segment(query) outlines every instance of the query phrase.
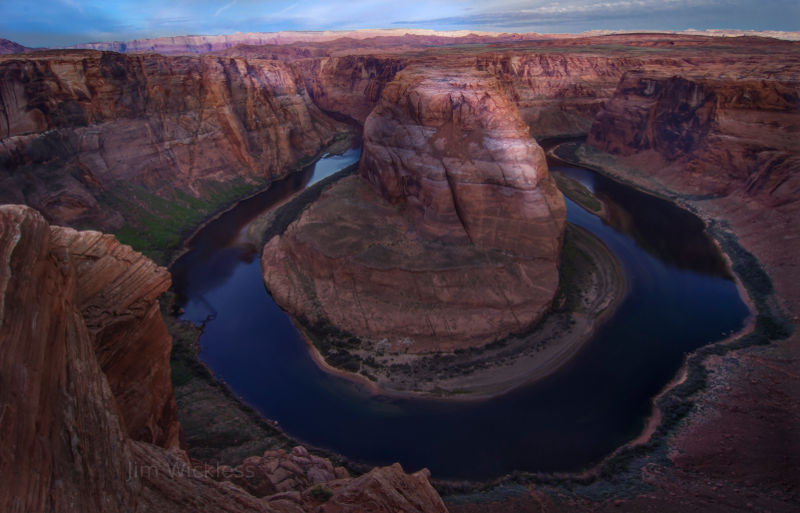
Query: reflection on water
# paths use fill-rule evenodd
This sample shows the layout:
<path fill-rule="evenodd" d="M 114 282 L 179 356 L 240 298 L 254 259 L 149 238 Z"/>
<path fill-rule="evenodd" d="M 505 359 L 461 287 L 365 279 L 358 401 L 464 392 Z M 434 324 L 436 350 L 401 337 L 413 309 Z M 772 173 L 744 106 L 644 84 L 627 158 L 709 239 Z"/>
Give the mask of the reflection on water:
<path fill-rule="evenodd" d="M 298 191 L 358 161 L 361 149 L 353 148 L 340 155 L 326 155 L 315 164 L 274 183 L 265 191 L 241 202 L 199 231 L 187 244 L 191 249 L 172 265 L 173 282 L 177 297 L 176 303 L 185 309 L 184 318 L 196 322 L 201 322 L 216 316 L 216 310 L 204 297 L 207 292 L 218 288 L 229 281 L 240 263 L 250 264 L 257 260 L 260 250 L 244 238 L 251 222 L 262 213 L 282 202 Z"/>
<path fill-rule="evenodd" d="M 584 185 L 605 203 L 608 213 L 606 221 L 614 229 L 630 236 L 643 249 L 661 260 L 679 268 L 732 279 L 724 260 L 704 231 L 704 225 L 699 218 L 667 201 L 651 195 L 642 193 L 589 170 L 551 163 L 550 169 L 560 172 Z"/>
<path fill-rule="evenodd" d="M 608 224 L 567 200 L 568 219 L 597 235 L 618 258 L 629 285 L 629 294 L 613 317 L 601 327 L 585 349 L 552 376 L 494 399 L 475 402 L 448 402 L 374 397 L 349 382 L 324 373 L 314 364 L 292 322 L 265 291 L 255 248 L 242 246 L 237 235 L 255 215 L 313 179 L 306 174 L 292 177 L 258 199 L 248 200 L 198 234 L 191 244 L 192 250 L 173 266 L 175 288 L 184 303 L 185 318 L 201 322 L 211 317 L 200 340 L 202 360 L 240 396 L 269 418 L 277 420 L 290 435 L 313 445 L 325 447 L 370 464 L 401 462 L 407 471 L 428 467 L 437 478 L 491 478 L 516 470 L 539 471 L 572 471 L 594 463 L 640 432 L 651 399 L 675 374 L 685 353 L 741 327 L 748 312 L 733 282 L 727 279 L 716 248 L 702 234 L 700 222 L 669 204 L 607 180 L 591 172 L 572 168 L 564 170 L 603 196 L 614 210 Z M 328 166 L 331 159 L 324 159 L 316 167 Z"/>

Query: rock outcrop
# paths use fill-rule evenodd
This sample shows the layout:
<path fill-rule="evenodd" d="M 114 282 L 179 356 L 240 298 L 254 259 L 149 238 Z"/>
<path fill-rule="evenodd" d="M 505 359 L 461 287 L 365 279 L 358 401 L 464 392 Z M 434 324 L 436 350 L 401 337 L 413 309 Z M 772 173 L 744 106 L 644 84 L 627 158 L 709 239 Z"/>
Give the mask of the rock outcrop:
<path fill-rule="evenodd" d="M 121 415 L 111 389 L 95 356 L 92 337 L 80 311 L 80 284 L 71 257 L 65 247 L 54 244 L 49 224 L 36 211 L 20 206 L 1 206 L 0 211 L 0 381 L 0 468 L 4 477 L 0 483 L 0 511 L 56 511 L 123 512 L 134 500 L 139 483 L 126 481 L 127 467 L 132 458 Z"/>
<path fill-rule="evenodd" d="M 69 228 L 53 227 L 51 231 L 51 246 L 70 255 L 77 283 L 75 301 L 92 339 L 97 360 L 108 381 L 121 413 L 127 433 L 133 439 L 173 448 L 178 447 L 179 428 L 170 377 L 169 358 L 171 350 L 171 338 L 161 317 L 158 297 L 169 289 L 171 281 L 169 273 L 126 245 L 121 245 L 113 236 L 91 231 L 79 232 Z"/>
<path fill-rule="evenodd" d="M 661 179 L 697 194 L 726 195 L 736 192 L 752 197 L 757 197 L 767 205 L 776 206 L 794 199 L 800 187 L 800 153 L 797 148 L 797 139 L 800 134 L 800 83 L 798 74 L 774 74 L 770 77 L 759 76 L 686 74 L 676 75 L 653 72 L 630 72 L 620 83 L 614 96 L 595 120 L 588 142 L 595 147 L 622 157 L 638 156 L 636 160 L 650 159 L 653 164 L 642 166 L 657 172 Z M 741 70 L 752 75 L 753 70 Z"/>
<path fill-rule="evenodd" d="M 8 40 L 0 38 L 0 54 L 14 54 L 21 53 L 31 50 L 13 41 Z"/>
<path fill-rule="evenodd" d="M 343 469 L 298 447 L 288 454 L 276 451 L 248 460 L 237 468 L 208 468 L 189 459 L 176 445 L 177 426 L 169 376 L 169 340 L 154 299 L 170 284 L 167 272 L 108 235 L 50 226 L 39 213 L 25 206 L 0 205 L 0 434 L 4 443 L 0 444 L 0 511 L 106 512 L 187 511 L 220 512 L 303 512 L 307 511 L 446 512 L 425 471 L 408 475 L 397 465 L 377 469 L 354 479 Z"/>
<path fill-rule="evenodd" d="M 298 160 L 312 156 L 334 138 L 335 122 L 320 113 L 290 72 L 281 62 L 230 58 L 163 57 L 156 55 L 127 56 L 118 54 L 84 51 L 63 51 L 0 57 L 0 202 L 28 204 L 42 211 L 48 220 L 61 225 L 88 226 L 104 230 L 117 230 L 126 224 L 140 228 L 143 213 L 162 218 L 175 214 L 164 201 L 192 210 L 213 202 L 227 191 L 248 186 L 253 188 L 283 174 Z"/>
<path fill-rule="evenodd" d="M 565 204 L 548 172 L 544 156 L 497 80 L 485 73 L 447 69 L 406 68 L 387 87 L 380 102 L 366 121 L 360 176 L 346 178 L 324 192 L 284 233 L 267 242 L 261 259 L 266 283 L 277 303 L 311 327 L 331 327 L 359 337 L 378 351 L 425 353 L 480 346 L 514 332 L 525 331 L 542 316 L 551 303 L 557 287 L 559 254 L 565 223 Z"/>
<path fill-rule="evenodd" d="M 388 86 L 381 101 L 366 122 L 360 173 L 385 200 L 401 209 L 410 222 L 429 238 L 469 242 L 480 248 L 501 250 L 516 255 L 553 261 L 557 259 L 564 227 L 565 212 L 563 200 L 548 172 L 543 151 L 534 140 L 498 81 L 488 74 L 418 67 L 406 71 Z"/>
<path fill-rule="evenodd" d="M 325 110 L 349 117 L 362 125 L 381 97 L 384 87 L 394 79 L 395 75 L 407 65 L 408 59 L 401 56 L 347 55 L 300 60 L 293 64 L 302 78 L 309 94 L 317 106 Z"/>

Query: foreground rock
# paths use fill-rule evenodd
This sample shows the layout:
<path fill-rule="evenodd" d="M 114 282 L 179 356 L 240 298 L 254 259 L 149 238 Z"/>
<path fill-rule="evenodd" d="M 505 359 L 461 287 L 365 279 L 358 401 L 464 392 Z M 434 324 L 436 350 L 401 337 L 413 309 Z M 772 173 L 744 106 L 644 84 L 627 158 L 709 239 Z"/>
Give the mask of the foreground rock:
<path fill-rule="evenodd" d="M 169 340 L 156 306 L 156 297 L 170 284 L 167 272 L 108 235 L 49 226 L 41 215 L 26 206 L 0 205 L 0 389 L 0 474 L 0 511 L 108 512 L 181 511 L 231 512 L 372 511 L 446 512 L 425 471 L 410 476 L 397 466 L 379 468 L 359 478 L 351 478 L 344 470 L 297 447 L 291 454 L 277 452 L 249 461 L 225 475 L 192 462 L 176 446 L 178 432 L 169 377 Z M 270 496 L 256 492 L 237 476 L 256 476 L 254 469 L 269 468 L 273 461 L 283 472 L 261 473 Z M 327 485 L 316 492 L 311 485 Z M 279 490 L 289 495 L 274 495 Z"/>
<path fill-rule="evenodd" d="M 267 242 L 261 259 L 266 283 L 278 303 L 310 327 L 350 333 L 369 343 L 375 352 L 410 353 L 438 352 L 481 346 L 512 333 L 527 330 L 549 308 L 558 285 L 558 261 L 565 223 L 565 204 L 548 172 L 542 150 L 528 134 L 527 128 L 495 79 L 485 73 L 421 68 L 405 70 L 385 89 L 382 100 L 366 121 L 360 176 L 346 178 L 329 189 L 282 234 Z"/>

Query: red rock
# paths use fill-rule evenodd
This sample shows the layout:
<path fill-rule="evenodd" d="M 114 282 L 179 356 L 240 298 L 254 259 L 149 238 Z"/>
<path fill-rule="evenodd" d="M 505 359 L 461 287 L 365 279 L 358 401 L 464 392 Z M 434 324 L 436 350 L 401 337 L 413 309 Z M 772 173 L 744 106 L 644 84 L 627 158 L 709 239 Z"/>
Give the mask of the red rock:
<path fill-rule="evenodd" d="M 400 465 L 396 463 L 392 466 L 377 468 L 358 478 L 328 483 L 334 495 L 319 508 L 319 512 L 328 513 L 362 512 L 367 513 L 386 513 L 402 511 L 408 513 L 445 513 L 447 509 L 429 482 L 430 473 L 425 469 L 410 475 L 405 473 Z"/>
<path fill-rule="evenodd" d="M 598 116 L 589 139 L 589 144 L 622 157 L 651 151 L 660 157 L 646 167 L 667 183 L 701 194 L 726 195 L 738 191 L 775 207 L 794 198 L 800 184 L 797 179 L 800 162 L 796 141 L 800 130 L 800 94 L 798 90 L 799 73 L 773 73 L 767 79 L 751 68 L 736 76 L 710 77 L 703 73 L 683 73 L 679 76 L 648 71 L 627 74 L 620 83 L 614 96 Z"/>
<path fill-rule="evenodd" d="M 280 236 L 266 243 L 261 263 L 266 283 L 277 303 L 312 326 L 325 323 L 369 341 L 377 348 L 385 342 L 393 352 L 445 351 L 484 344 L 513 332 L 523 331 L 540 318 L 550 304 L 558 284 L 558 259 L 565 221 L 564 202 L 548 172 L 542 152 L 495 79 L 483 73 L 427 69 L 406 69 L 385 89 L 383 98 L 366 122 L 360 173 L 372 183 L 372 190 L 359 177 L 346 178 L 332 187 Z"/>
<path fill-rule="evenodd" d="M 153 55 L 130 56 L 86 51 L 64 51 L 0 57 L 0 117 L 5 120 L 0 129 L 0 202 L 25 203 L 41 210 L 49 221 L 65 225 L 88 225 L 102 229 L 118 229 L 136 208 L 159 213 L 148 201 L 130 207 L 126 202 L 137 201 L 131 190 L 166 198 L 189 197 L 205 199 L 221 185 L 258 184 L 280 176 L 300 158 L 311 156 L 332 140 L 336 124 L 317 109 L 284 64 L 273 61 L 214 58 L 164 57 Z"/>
<path fill-rule="evenodd" d="M 303 448 L 251 458 L 237 469 L 211 469 L 191 464 L 183 451 L 161 447 L 148 440 L 173 445 L 170 428 L 178 428 L 169 406 L 173 405 L 168 352 L 161 351 L 160 316 L 149 317 L 156 298 L 170 282 L 166 271 L 107 235 L 49 226 L 40 214 L 25 206 L 0 205 L 0 432 L 0 511 L 107 512 L 158 511 L 241 512 L 309 511 L 318 504 L 305 491 L 315 477 L 331 483 L 335 478 L 330 461 L 312 456 Z M 334 504 L 347 503 L 351 511 L 445 511 L 426 474 L 407 475 L 395 467 L 375 470 L 362 478 L 337 480 Z M 271 482 L 256 475 L 277 458 L 280 471 L 288 465 L 294 486 L 271 501 L 258 498 L 234 483 L 238 480 L 261 495 L 276 492 Z M 154 368 L 166 369 L 166 389 L 163 384 Z M 141 412 L 131 411 L 133 398 L 139 398 Z M 152 410 L 164 406 L 155 399 L 167 403 L 159 419 Z M 132 439 L 146 431 L 146 442 Z M 135 428 L 135 422 L 143 422 L 145 431 Z M 148 344 L 148 336 L 155 336 L 155 344 Z M 243 483 L 239 476 L 254 477 Z M 363 485 L 364 494 L 355 495 Z"/>
<path fill-rule="evenodd" d="M 137 483 L 127 483 L 125 478 L 132 456 L 113 394 L 95 357 L 92 338 L 76 303 L 79 285 L 69 253 L 63 248 L 52 245 L 50 226 L 37 212 L 23 206 L 0 206 L 0 404 L 0 474 L 0 511 L 124 511 L 135 499 Z"/>
<path fill-rule="evenodd" d="M 180 432 L 170 377 L 169 360 L 172 342 L 161 316 L 157 298 L 169 288 L 171 281 L 169 273 L 126 245 L 121 245 L 113 236 L 89 231 L 78 232 L 68 228 L 52 227 L 51 232 L 52 245 L 68 253 L 74 263 L 78 286 L 75 299 L 94 342 L 95 355 L 113 391 L 128 433 L 132 439 L 150 442 L 166 447 L 177 447 Z"/>
<path fill-rule="evenodd" d="M 496 249 L 527 257 L 557 260 L 565 221 L 564 201 L 548 172 L 543 151 L 534 140 L 498 81 L 486 73 L 423 67 L 405 69 L 386 89 L 382 99 L 365 123 L 364 142 L 360 172 L 385 199 L 402 210 L 414 227 L 432 238 L 461 240 L 464 236 L 477 247 Z"/>

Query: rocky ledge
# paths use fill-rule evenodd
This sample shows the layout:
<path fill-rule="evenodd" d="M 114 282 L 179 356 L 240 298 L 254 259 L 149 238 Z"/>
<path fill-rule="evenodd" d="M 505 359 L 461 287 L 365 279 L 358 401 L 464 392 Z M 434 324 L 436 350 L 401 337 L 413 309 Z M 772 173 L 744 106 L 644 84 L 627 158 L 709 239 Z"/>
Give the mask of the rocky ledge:
<path fill-rule="evenodd" d="M 169 364 L 171 341 L 158 310 L 157 298 L 170 284 L 168 271 L 108 235 L 50 226 L 38 212 L 25 206 L 5 205 L 0 206 L 0 435 L 4 443 L 0 447 L 0 511 L 109 512 L 176 511 L 251 512 L 447 512 L 424 470 L 408 475 L 397 465 L 377 468 L 358 478 L 297 446 L 291 452 L 273 451 L 248 459 L 238 467 L 211 467 L 191 459 L 177 446 L 180 427 L 176 420 Z"/>

